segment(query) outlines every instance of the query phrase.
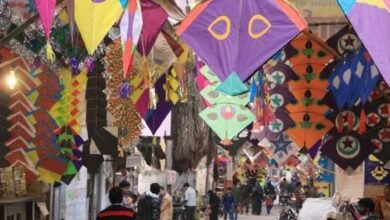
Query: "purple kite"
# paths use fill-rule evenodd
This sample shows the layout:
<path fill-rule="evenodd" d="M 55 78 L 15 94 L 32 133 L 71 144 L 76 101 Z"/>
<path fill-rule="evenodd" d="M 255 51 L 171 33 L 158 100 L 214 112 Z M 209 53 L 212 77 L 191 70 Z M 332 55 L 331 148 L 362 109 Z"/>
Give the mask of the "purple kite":
<path fill-rule="evenodd" d="M 370 0 L 338 0 L 339 4 L 355 30 L 360 39 L 373 59 L 380 72 L 388 84 L 390 83 L 390 49 L 390 37 L 390 0 L 378 0 L 374 1 Z"/>
<path fill-rule="evenodd" d="M 289 4 L 282 0 L 265 0 L 261 1 L 255 0 L 210 0 L 202 3 L 195 8 L 185 19 L 177 31 L 183 41 L 187 43 L 204 62 L 214 71 L 221 81 L 225 81 L 228 84 L 233 83 L 240 79 L 245 80 L 268 59 L 293 38 L 306 28 L 307 24 L 298 11 Z M 233 87 L 228 93 L 231 95 L 242 93 Z"/>

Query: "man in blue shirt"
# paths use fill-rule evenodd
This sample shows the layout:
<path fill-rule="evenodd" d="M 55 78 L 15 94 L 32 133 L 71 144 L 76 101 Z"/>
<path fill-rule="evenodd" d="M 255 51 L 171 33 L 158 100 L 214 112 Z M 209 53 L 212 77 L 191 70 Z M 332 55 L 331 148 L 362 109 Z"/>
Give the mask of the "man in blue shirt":
<path fill-rule="evenodd" d="M 224 220 L 227 220 L 227 215 L 229 215 L 229 220 L 236 220 L 235 217 L 236 217 L 235 214 L 236 210 L 235 209 L 235 203 L 234 198 L 231 192 L 231 188 L 228 188 L 226 192 L 223 197 L 224 213 Z"/>

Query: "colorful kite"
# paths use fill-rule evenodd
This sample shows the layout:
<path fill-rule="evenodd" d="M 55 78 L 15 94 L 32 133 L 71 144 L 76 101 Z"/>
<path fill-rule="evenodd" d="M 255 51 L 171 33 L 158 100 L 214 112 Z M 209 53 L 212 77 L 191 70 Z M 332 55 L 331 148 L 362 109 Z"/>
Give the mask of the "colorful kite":
<path fill-rule="evenodd" d="M 374 156 L 370 155 L 368 159 L 365 162 L 365 184 L 372 185 L 386 185 L 390 184 L 390 169 L 386 168 L 385 165 Z"/>
<path fill-rule="evenodd" d="M 386 48 L 390 48 L 390 40 L 388 36 L 390 35 L 390 29 L 388 28 L 390 25 L 390 4 L 389 0 L 337 0 L 340 6 L 354 28 L 359 37 L 374 61 L 379 70 L 382 74 L 386 82 L 390 84 L 390 51 Z"/>
<path fill-rule="evenodd" d="M 298 11 L 285 1 L 281 0 L 268 0 L 259 2 L 255 0 L 244 1 L 242 0 L 214 0 L 212 1 L 206 1 L 197 6 L 183 21 L 177 32 L 181 39 L 189 45 L 204 61 L 216 74 L 221 81 L 226 83 L 225 88 L 220 90 L 228 94 L 233 95 L 243 93 L 237 88 L 225 89 L 239 80 L 245 80 L 262 64 L 300 32 L 307 27 L 307 23 L 301 16 Z"/>
<path fill-rule="evenodd" d="M 358 133 L 359 127 L 359 118 L 357 112 L 357 108 L 349 110 L 336 111 L 327 117 L 334 122 L 335 127 L 328 133 L 329 137 L 322 147 L 321 152 L 332 160 L 343 169 L 346 170 L 350 169 L 354 170 L 367 158 L 369 154 L 373 153 L 375 149 L 375 145 L 368 140 L 365 136 Z"/>
<path fill-rule="evenodd" d="M 286 106 L 289 112 L 289 116 L 294 120 L 295 126 L 288 129 L 287 134 L 300 148 L 305 147 L 309 149 L 327 133 L 333 126 L 332 122 L 325 118 L 325 114 L 330 108 L 321 102 L 325 94 L 326 96 L 328 84 L 327 80 L 321 79 L 320 74 L 334 57 L 335 52 L 330 48 L 328 48 L 324 42 L 313 35 L 305 32 L 291 42 L 288 49 L 294 51 L 294 55 L 288 59 L 292 69 L 299 79 L 288 82 L 288 87 L 296 100 Z"/>
<path fill-rule="evenodd" d="M 343 60 L 341 64 L 336 67 L 333 72 L 328 79 L 329 81 L 329 86 L 336 100 L 339 109 L 343 109 L 344 106 L 352 107 L 357 104 L 364 106 L 367 101 L 369 96 L 376 85 L 380 77 L 380 75 L 376 67 L 367 51 L 362 46 L 354 55 Z"/>
<path fill-rule="evenodd" d="M 100 43 L 113 25 L 118 19 L 122 13 L 126 6 L 127 2 L 126 0 L 103 0 L 105 1 L 97 0 L 75 0 L 75 19 L 77 26 L 84 41 L 87 50 L 90 55 L 92 55 Z"/>
<path fill-rule="evenodd" d="M 247 92 L 241 95 L 235 96 L 230 96 L 218 91 L 217 88 L 221 83 L 212 71 L 206 66 L 204 66 L 201 71 L 208 81 L 213 83 L 204 88 L 200 93 L 211 106 L 208 107 L 198 114 L 206 122 L 222 141 L 223 145 L 232 145 L 230 140 L 251 123 L 255 120 L 255 115 L 250 110 L 245 107 L 249 102 L 249 93 Z M 234 86 L 248 89 L 245 84 L 240 81 Z"/>
<path fill-rule="evenodd" d="M 142 17 L 143 23 L 142 30 L 139 42 L 137 48 L 138 52 L 143 56 L 147 56 L 150 52 L 156 41 L 158 36 L 161 31 L 164 24 L 167 20 L 168 16 L 165 10 L 163 9 L 157 4 L 151 0 L 141 0 Z"/>
<path fill-rule="evenodd" d="M 297 153 L 299 148 L 298 147 L 294 142 L 294 141 L 289 138 L 285 132 L 281 133 L 276 139 L 270 141 L 271 143 L 271 147 L 270 145 L 269 149 L 272 154 L 272 158 L 280 165 L 284 163 L 290 156 L 295 154 Z"/>
<path fill-rule="evenodd" d="M 390 109 L 389 102 L 390 90 L 385 81 L 381 81 L 378 85 L 375 90 L 371 95 L 368 102 L 364 108 L 366 115 L 366 131 L 363 136 L 373 143 L 376 148 L 374 152 L 374 156 L 382 162 L 386 164 L 390 159 Z"/>
<path fill-rule="evenodd" d="M 362 44 L 356 33 L 350 25 L 347 25 L 344 27 L 338 32 L 331 37 L 326 41 L 327 45 L 334 49 L 340 56 L 344 56 L 352 54 L 357 51 L 361 48 Z"/>
<path fill-rule="evenodd" d="M 123 50 L 123 60 L 122 58 L 123 66 L 123 79 L 127 79 L 134 57 L 133 55 L 137 47 L 138 42 L 140 37 L 143 24 L 141 8 L 140 1 L 138 0 L 129 0 L 127 7 L 123 16 L 120 23 L 121 37 L 122 44 Z"/>
<path fill-rule="evenodd" d="M 267 104 L 269 108 L 273 111 L 273 118 L 269 119 L 268 123 L 259 123 L 259 117 L 255 123 L 254 121 L 253 130 L 253 136 L 259 141 L 259 145 L 265 147 L 270 147 L 270 140 L 274 140 L 280 134 L 288 128 L 294 125 L 293 121 L 291 119 L 288 115 L 285 106 L 291 102 L 294 98 L 291 93 L 286 87 L 288 81 L 296 78 L 296 76 L 292 70 L 285 64 L 272 59 L 264 65 L 263 71 L 265 75 L 267 90 L 269 90 L 265 97 L 257 97 L 257 99 L 268 99 Z M 258 114 L 256 108 L 257 103 L 255 102 L 254 104 L 256 112 L 256 117 Z M 263 124 L 263 126 L 259 126 L 258 131 L 256 124 Z M 252 83 L 252 94 L 254 93 Z M 262 117 L 267 117 L 264 113 Z M 263 118 L 262 121 L 266 121 Z"/>
<path fill-rule="evenodd" d="M 38 11 L 45 34 L 45 35 L 47 42 L 47 57 L 50 61 L 54 61 L 55 56 L 50 43 L 50 37 L 52 25 L 54 17 L 54 15 L 56 4 L 56 0 L 34 0 L 35 2 L 35 6 Z"/>

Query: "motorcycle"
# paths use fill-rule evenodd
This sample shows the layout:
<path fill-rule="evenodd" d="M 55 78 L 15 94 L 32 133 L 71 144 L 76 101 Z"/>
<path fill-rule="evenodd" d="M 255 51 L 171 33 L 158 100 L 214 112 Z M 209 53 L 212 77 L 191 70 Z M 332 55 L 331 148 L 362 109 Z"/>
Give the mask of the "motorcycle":
<path fill-rule="evenodd" d="M 280 212 L 279 220 L 297 220 L 298 218 L 298 208 L 295 202 L 290 198 L 289 197 L 285 205 L 283 206 Z"/>
<path fill-rule="evenodd" d="M 283 206 L 288 204 L 288 200 L 290 199 L 291 195 L 288 191 L 284 190 L 283 192 L 282 190 L 279 196 L 279 201 L 280 205 L 282 205 Z"/>

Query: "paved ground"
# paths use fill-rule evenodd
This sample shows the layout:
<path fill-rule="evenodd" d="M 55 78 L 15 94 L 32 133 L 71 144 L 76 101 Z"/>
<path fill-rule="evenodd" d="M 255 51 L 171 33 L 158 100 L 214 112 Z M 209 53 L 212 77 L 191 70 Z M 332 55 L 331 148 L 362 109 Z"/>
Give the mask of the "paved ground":
<path fill-rule="evenodd" d="M 241 220 L 277 220 L 279 216 L 280 207 L 278 206 L 274 206 L 274 208 L 272 210 L 270 215 L 267 215 L 265 212 L 265 207 L 263 207 L 263 211 L 261 216 L 245 215 L 239 215 L 238 219 Z"/>

